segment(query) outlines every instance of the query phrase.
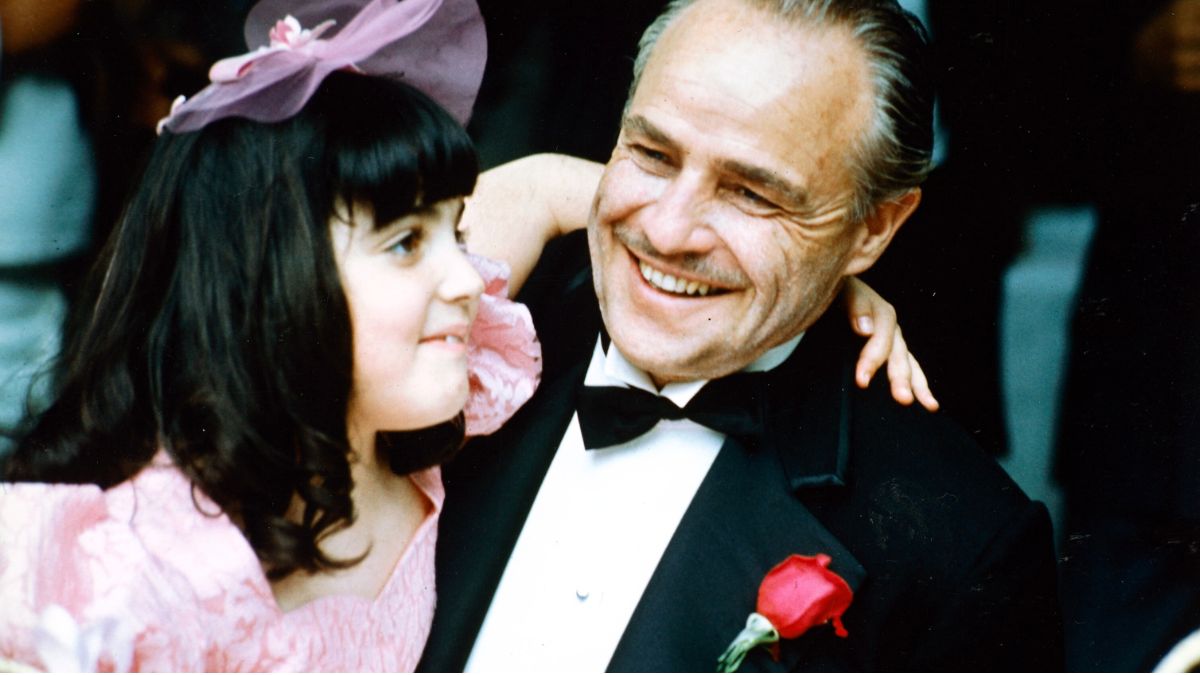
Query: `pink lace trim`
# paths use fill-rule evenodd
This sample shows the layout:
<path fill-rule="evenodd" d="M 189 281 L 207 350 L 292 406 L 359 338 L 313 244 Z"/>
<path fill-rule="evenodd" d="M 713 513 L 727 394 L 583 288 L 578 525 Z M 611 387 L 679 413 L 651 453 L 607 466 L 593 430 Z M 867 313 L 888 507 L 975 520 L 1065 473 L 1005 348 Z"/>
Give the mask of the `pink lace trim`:
<path fill-rule="evenodd" d="M 503 262 L 472 255 L 471 260 L 485 281 L 486 287 L 471 334 L 468 354 L 471 391 L 465 410 L 467 434 L 473 436 L 486 435 L 494 432 L 518 410 L 533 394 L 539 382 L 542 366 L 541 348 L 527 307 L 507 299 L 510 268 Z"/>

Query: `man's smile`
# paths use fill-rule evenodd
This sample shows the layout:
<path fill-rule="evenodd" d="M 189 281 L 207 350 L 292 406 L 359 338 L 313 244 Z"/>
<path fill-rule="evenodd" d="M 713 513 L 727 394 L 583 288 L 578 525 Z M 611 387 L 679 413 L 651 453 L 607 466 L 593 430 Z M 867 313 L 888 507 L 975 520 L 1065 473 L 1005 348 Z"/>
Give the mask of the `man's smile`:
<path fill-rule="evenodd" d="M 648 286 L 658 291 L 682 298 L 691 297 L 702 298 L 727 294 L 743 286 L 740 275 L 717 269 L 707 259 L 685 260 L 675 264 L 657 261 L 645 236 L 627 227 L 617 227 L 613 232 L 615 244 L 623 248 Z"/>
<path fill-rule="evenodd" d="M 724 293 L 729 291 L 713 288 L 710 284 L 694 280 L 689 280 L 681 276 L 676 276 L 662 271 L 653 267 L 647 262 L 639 260 L 638 264 L 642 277 L 650 285 L 658 290 L 678 295 L 697 296 L 702 297 Z"/>

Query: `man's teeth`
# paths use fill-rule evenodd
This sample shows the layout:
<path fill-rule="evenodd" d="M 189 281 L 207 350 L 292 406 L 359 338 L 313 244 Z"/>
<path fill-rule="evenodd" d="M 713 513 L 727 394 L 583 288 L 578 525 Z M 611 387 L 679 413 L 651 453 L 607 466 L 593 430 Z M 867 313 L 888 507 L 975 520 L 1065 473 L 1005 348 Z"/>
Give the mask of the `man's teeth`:
<path fill-rule="evenodd" d="M 452 344 L 461 344 L 465 341 L 461 337 L 454 335 L 445 335 L 445 341 Z"/>
<path fill-rule="evenodd" d="M 710 287 L 706 284 L 675 277 L 652 268 L 644 262 L 639 262 L 640 273 L 646 281 L 656 288 L 668 292 L 693 296 L 707 296 L 710 292 Z"/>

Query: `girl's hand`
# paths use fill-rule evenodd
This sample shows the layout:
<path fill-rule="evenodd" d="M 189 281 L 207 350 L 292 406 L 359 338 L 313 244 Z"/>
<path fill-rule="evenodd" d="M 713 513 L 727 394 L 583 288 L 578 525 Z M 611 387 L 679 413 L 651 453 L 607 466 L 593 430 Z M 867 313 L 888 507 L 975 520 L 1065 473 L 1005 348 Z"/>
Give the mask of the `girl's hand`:
<path fill-rule="evenodd" d="M 939 405 L 929 387 L 927 379 L 917 360 L 909 351 L 898 324 L 894 307 L 858 278 L 850 277 L 846 283 L 843 294 L 852 325 L 856 333 L 869 338 L 860 355 L 856 368 L 856 381 L 859 387 L 865 388 L 878 368 L 887 360 L 887 371 L 894 399 L 905 406 L 917 399 L 929 412 L 938 411 Z"/>

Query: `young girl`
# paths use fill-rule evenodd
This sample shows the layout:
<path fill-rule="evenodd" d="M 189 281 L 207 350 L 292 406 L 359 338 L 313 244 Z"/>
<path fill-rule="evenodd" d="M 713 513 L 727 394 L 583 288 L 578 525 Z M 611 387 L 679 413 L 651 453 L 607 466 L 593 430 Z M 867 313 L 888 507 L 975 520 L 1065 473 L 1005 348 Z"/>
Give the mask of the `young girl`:
<path fill-rule="evenodd" d="M 390 78 L 338 71 L 328 75 L 294 115 L 270 123 L 226 115 L 190 128 L 187 104 L 172 117 L 92 280 L 61 369 L 57 398 L 23 440 L 9 463 L 0 504 L 0 656 L 50 668 L 56 642 L 98 650 L 73 667 L 154 670 L 412 670 L 432 618 L 435 526 L 442 494 L 436 465 L 463 440 L 462 411 L 468 395 L 467 341 L 485 283 L 464 253 L 459 218 L 477 177 L 474 150 L 461 125 L 424 92 Z M 531 393 L 538 369 L 531 325 L 514 305 L 493 307 L 488 331 L 508 361 L 482 376 Z M 474 417 L 505 418 L 521 401 L 496 398 Z M 472 4 L 446 2 L 422 28 L 433 31 L 437 16 Z M 406 1 L 430 11 L 439 3 Z"/>
<path fill-rule="evenodd" d="M 134 195 L 93 274 L 60 368 L 55 402 L 37 418 L 6 468 L 0 505 L 0 658 L 40 668 L 239 671 L 412 670 L 428 635 L 434 605 L 433 554 L 442 492 L 437 464 L 458 448 L 466 432 L 488 432 L 532 394 L 540 361 L 530 322 L 523 308 L 504 299 L 504 265 L 466 257 L 460 220 L 476 179 L 476 159 L 460 123 L 479 80 L 459 58 L 434 63 L 421 56 L 422 45 L 455 46 L 482 57 L 478 18 L 471 0 L 371 0 L 325 43 L 293 22 L 277 24 L 271 47 L 214 67 L 216 83 L 173 113 Z M 571 215 L 531 219 L 544 229 L 513 255 L 521 277 L 557 221 L 578 222 L 575 196 L 590 189 L 587 165 L 570 164 L 580 172 L 570 185 L 550 188 Z M 890 317 L 875 304 L 879 335 L 891 340 Z M 351 52 L 354 73 L 336 67 L 341 49 Z"/>

